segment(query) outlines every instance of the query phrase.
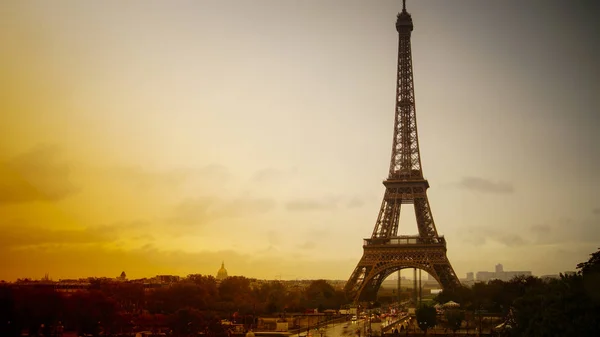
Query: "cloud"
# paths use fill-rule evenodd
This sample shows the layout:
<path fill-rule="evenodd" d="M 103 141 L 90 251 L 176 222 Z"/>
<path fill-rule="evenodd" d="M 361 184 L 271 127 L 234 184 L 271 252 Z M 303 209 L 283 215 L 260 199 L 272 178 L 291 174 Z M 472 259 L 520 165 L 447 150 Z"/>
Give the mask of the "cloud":
<path fill-rule="evenodd" d="M 538 234 L 544 235 L 549 233 L 552 231 L 552 227 L 548 225 L 544 224 L 542 225 L 532 225 L 530 228 L 531 231 Z"/>
<path fill-rule="evenodd" d="M 131 239 L 138 241 L 155 241 L 155 237 L 149 234 L 143 234 L 141 235 L 135 236 Z"/>
<path fill-rule="evenodd" d="M 485 244 L 489 241 L 493 241 L 504 245 L 508 247 L 515 247 L 524 245 L 529 242 L 519 235 L 513 232 L 507 232 L 488 227 L 470 227 L 465 230 L 467 231 L 461 233 L 461 237 L 464 242 L 476 246 L 481 246 Z"/>
<path fill-rule="evenodd" d="M 30 247 L 50 247 L 70 245 L 87 245 L 91 244 L 102 245 L 108 244 L 113 245 L 121 245 L 127 242 L 145 242 L 154 241 L 154 237 L 147 232 L 154 229 L 149 222 L 143 221 L 117 222 L 108 224 L 93 226 L 89 226 L 79 229 L 54 229 L 37 224 L 33 224 L 20 219 L 15 219 L 0 223 L 0 246 L 18 249 L 24 249 Z"/>
<path fill-rule="evenodd" d="M 274 208 L 276 204 L 272 199 L 260 198 L 241 198 L 233 200 L 224 200 L 214 197 L 199 197 L 201 198 L 186 199 L 174 207 L 172 216 L 167 219 L 168 222 L 183 225 L 201 225 L 222 218 L 228 218 L 254 214 L 266 213 Z"/>
<path fill-rule="evenodd" d="M 364 205 L 364 201 L 360 198 L 356 197 L 344 198 L 338 196 L 334 196 L 321 199 L 301 198 L 289 201 L 285 205 L 286 209 L 290 211 L 308 211 L 331 210 L 343 206 L 350 209 L 355 208 L 359 208 Z"/>
<path fill-rule="evenodd" d="M 600 225 L 596 219 L 581 219 L 561 218 L 548 223 L 541 224 L 516 226 L 514 230 L 509 230 L 507 225 L 500 229 L 495 227 L 469 227 L 464 229 L 460 236 L 464 242 L 473 245 L 481 246 L 491 241 L 500 243 L 508 247 L 514 247 L 527 245 L 536 246 L 543 246 L 567 243 L 578 244 L 590 244 L 600 241 Z"/>
<path fill-rule="evenodd" d="M 168 188 L 178 187 L 191 180 L 198 179 L 212 182 L 217 181 L 221 183 L 228 181 L 232 176 L 228 169 L 221 165 L 215 164 L 211 164 L 200 168 L 184 168 L 168 170 L 149 170 L 139 166 L 127 167 L 114 167 L 103 170 L 111 177 L 118 180 L 123 184 L 129 184 L 136 188 L 144 190 L 163 187 Z"/>
<path fill-rule="evenodd" d="M 504 244 L 508 247 L 515 247 L 522 246 L 528 243 L 527 241 L 520 236 L 516 234 L 512 233 L 507 233 L 509 234 L 503 234 L 496 236 L 495 240 L 500 243 Z"/>
<path fill-rule="evenodd" d="M 578 243 L 591 243 L 600 241 L 600 225 L 597 220 L 592 217 L 585 219 L 577 219 L 565 218 L 553 220 L 547 224 L 530 226 L 530 228 L 533 233 L 533 243 L 540 245 L 555 244 L 567 242 Z"/>
<path fill-rule="evenodd" d="M 0 162 L 0 205 L 24 203 L 39 201 L 59 201 L 79 191 L 79 190 L 70 180 L 70 170 L 68 165 L 63 161 L 59 160 L 60 151 L 58 147 L 54 146 L 39 146 L 29 151 L 13 158 L 5 162 Z"/>
<path fill-rule="evenodd" d="M 206 179 L 217 181 L 222 183 L 231 179 L 232 175 L 230 171 L 225 166 L 218 164 L 211 164 L 196 170 L 192 170 L 192 173 L 195 173 Z"/>
<path fill-rule="evenodd" d="M 278 232 L 271 230 L 269 231 L 268 231 L 266 236 L 267 238 L 267 240 L 270 246 L 277 246 L 281 241 L 280 235 Z"/>
<path fill-rule="evenodd" d="M 80 230 L 55 230 L 49 229 L 39 226 L 32 226 L 21 223 L 14 223 L 4 224 L 0 227 L 0 246 L 6 247 L 19 248 L 35 246 L 52 245 L 92 244 L 109 243 L 116 241 L 119 237 L 116 232 L 108 232 L 98 228 L 87 228 Z"/>
<path fill-rule="evenodd" d="M 346 202 L 346 207 L 349 208 L 358 208 L 362 207 L 365 203 L 364 200 L 357 197 L 354 197 L 352 198 Z"/>
<path fill-rule="evenodd" d="M 484 230 L 478 230 L 474 228 L 466 228 L 465 231 L 461 232 L 460 235 L 461 240 L 469 245 L 476 246 L 481 246 L 485 244 L 487 240 L 485 239 L 488 235 L 486 231 Z"/>
<path fill-rule="evenodd" d="M 514 192 L 514 188 L 511 184 L 504 182 L 494 182 L 482 178 L 472 177 L 464 177 L 458 184 L 459 187 L 466 189 L 485 193 L 502 194 L 509 194 Z"/>
<path fill-rule="evenodd" d="M 254 183 L 259 184 L 265 184 L 280 185 L 289 183 L 294 177 L 298 172 L 298 168 L 294 167 L 286 169 L 280 169 L 272 167 L 268 167 L 257 171 L 253 174 L 250 180 Z"/>
<path fill-rule="evenodd" d="M 251 179 L 255 182 L 262 183 L 266 183 L 270 182 L 277 181 L 283 176 L 283 171 L 272 168 L 266 168 L 258 171 L 254 173 Z"/>
<path fill-rule="evenodd" d="M 148 244 L 135 249 L 116 249 L 104 246 L 85 245 L 75 246 L 64 246 L 48 249 L 37 247 L 21 250 L 17 253 L 5 247 L 0 247 L 0 256 L 11 256 L 0 269 L 0 279 L 9 280 L 28 277 L 38 279 L 48 272 L 53 279 L 72 279 L 88 277 L 117 277 L 123 270 L 132 279 L 162 275 L 176 275 L 185 276 L 191 274 L 215 275 L 223 260 L 230 275 L 242 275 L 246 277 L 264 279 L 274 279 L 276 274 L 280 274 L 284 277 L 292 277 L 302 279 L 316 279 L 320 278 L 335 279 L 342 275 L 345 279 L 356 263 L 355 258 L 342 259 L 312 258 L 293 258 L 271 247 L 262 254 L 246 254 L 229 250 L 189 252 L 178 250 L 163 250 Z"/>
<path fill-rule="evenodd" d="M 150 234 L 148 232 L 154 231 L 156 227 L 148 221 L 140 220 L 133 221 L 124 221 L 89 227 L 93 231 L 118 238 L 118 240 L 126 240 L 141 241 L 145 242 L 150 241 L 154 241 L 155 238 Z"/>
<path fill-rule="evenodd" d="M 319 210 L 332 209 L 337 207 L 337 202 L 333 200 L 324 201 L 320 201 L 312 199 L 298 199 L 287 202 L 285 206 L 287 210 L 292 211 L 310 211 Z"/>
<path fill-rule="evenodd" d="M 303 250 L 311 250 L 315 248 L 316 248 L 316 243 L 313 241 L 307 241 L 301 244 L 297 245 L 297 248 Z"/>

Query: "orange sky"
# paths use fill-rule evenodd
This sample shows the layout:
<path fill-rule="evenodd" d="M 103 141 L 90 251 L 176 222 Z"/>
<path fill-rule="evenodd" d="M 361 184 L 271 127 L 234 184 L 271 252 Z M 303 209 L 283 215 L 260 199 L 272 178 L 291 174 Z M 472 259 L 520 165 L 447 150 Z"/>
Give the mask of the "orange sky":
<path fill-rule="evenodd" d="M 373 5 L 360 1 L 211 1 L 194 3 L 185 1 L 23 2 L 14 0 L 0 4 L 0 79 L 0 279 L 39 278 L 48 272 L 54 279 L 92 276 L 118 276 L 123 269 L 131 277 L 192 273 L 215 274 L 223 259 L 230 274 L 264 278 L 314 278 L 347 279 L 362 254 L 362 238 L 371 235 L 384 189 L 381 183 L 388 169 L 392 132 L 397 35 L 393 23 L 402 3 L 389 0 Z M 460 278 L 468 271 L 491 270 L 496 263 L 503 263 L 506 270 L 530 270 L 539 275 L 571 270 L 597 248 L 600 237 L 600 182 L 598 72 L 598 24 L 587 5 L 551 1 L 525 5 L 499 3 L 482 5 L 466 1 L 408 2 L 414 20 L 413 49 L 418 122 L 424 173 L 431 183 L 429 197 L 438 231 L 448 239 L 448 255 Z M 403 235 L 416 233 L 414 216 L 406 206 L 399 227 Z"/>

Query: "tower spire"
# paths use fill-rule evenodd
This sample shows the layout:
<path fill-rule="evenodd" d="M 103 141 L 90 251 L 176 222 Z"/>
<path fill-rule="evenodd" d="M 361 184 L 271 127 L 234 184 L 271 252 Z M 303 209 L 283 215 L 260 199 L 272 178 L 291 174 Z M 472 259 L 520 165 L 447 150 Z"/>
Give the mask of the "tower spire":
<path fill-rule="evenodd" d="M 403 0 L 403 7 L 402 11 L 405 12 L 406 12 L 406 0 Z"/>

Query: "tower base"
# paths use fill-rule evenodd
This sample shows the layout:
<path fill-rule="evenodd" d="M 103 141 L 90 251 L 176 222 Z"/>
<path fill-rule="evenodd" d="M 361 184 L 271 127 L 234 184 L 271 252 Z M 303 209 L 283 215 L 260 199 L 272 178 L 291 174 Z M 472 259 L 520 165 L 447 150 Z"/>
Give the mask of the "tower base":
<path fill-rule="evenodd" d="M 390 275 L 399 270 L 407 268 L 414 268 L 422 270 L 433 276 L 441 286 L 445 290 L 454 288 L 460 284 L 458 279 L 446 255 L 446 246 L 442 236 L 440 243 L 424 243 L 418 236 L 412 237 L 402 236 L 404 237 L 391 238 L 383 242 L 379 241 L 373 242 L 369 239 L 365 240 L 364 252 L 362 257 L 345 287 L 345 291 L 348 297 L 356 302 L 369 301 L 375 301 L 382 282 Z"/>

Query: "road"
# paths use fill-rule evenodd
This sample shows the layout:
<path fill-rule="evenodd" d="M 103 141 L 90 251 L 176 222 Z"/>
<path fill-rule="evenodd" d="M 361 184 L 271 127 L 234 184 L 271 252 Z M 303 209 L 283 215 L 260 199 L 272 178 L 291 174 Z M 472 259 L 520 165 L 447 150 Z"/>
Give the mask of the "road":
<path fill-rule="evenodd" d="M 307 337 L 353 337 L 364 336 L 365 327 L 364 325 L 365 323 L 363 319 L 356 321 L 352 322 L 352 321 L 330 324 L 326 326 L 319 329 L 311 329 Z M 291 337 L 306 337 L 306 331 L 296 335 L 292 335 Z"/>

